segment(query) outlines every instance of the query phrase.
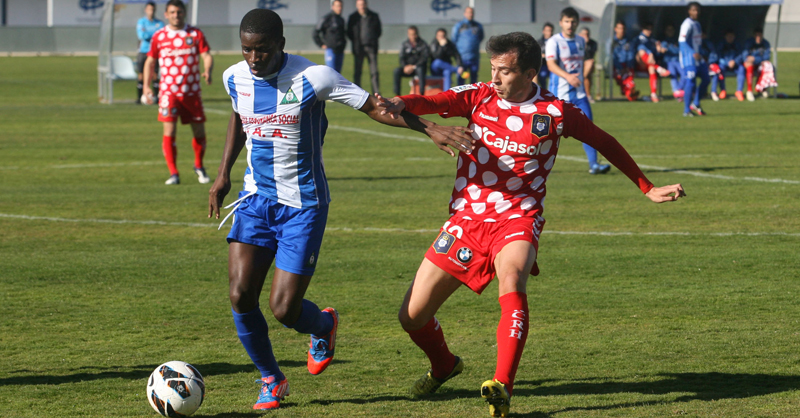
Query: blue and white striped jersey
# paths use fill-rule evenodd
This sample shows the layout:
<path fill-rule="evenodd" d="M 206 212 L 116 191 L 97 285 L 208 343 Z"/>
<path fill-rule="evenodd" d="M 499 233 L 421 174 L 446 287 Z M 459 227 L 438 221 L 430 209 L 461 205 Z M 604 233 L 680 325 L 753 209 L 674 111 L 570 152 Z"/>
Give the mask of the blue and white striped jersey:
<path fill-rule="evenodd" d="M 240 116 L 247 139 L 247 168 L 244 180 L 244 191 L 254 192 L 284 205 L 299 208 L 326 206 L 331 201 L 323 164 L 322 148 L 328 123 L 324 111 L 326 99 L 341 103 L 357 109 L 361 108 L 370 95 L 329 67 L 317 65 L 302 57 L 286 54 L 280 71 L 262 78 L 253 75 L 246 61 L 242 61 L 228 68 L 223 75 L 223 83 L 232 100 L 233 110 Z"/>
<path fill-rule="evenodd" d="M 702 29 L 699 22 L 687 17 L 681 25 L 679 35 L 679 54 L 681 63 L 683 67 L 694 65 L 695 66 L 699 64 L 694 60 L 693 55 L 695 53 L 700 53 L 700 48 L 702 44 Z"/>
<path fill-rule="evenodd" d="M 587 97 L 586 95 L 583 82 L 584 78 L 583 73 L 585 54 L 585 40 L 579 36 L 569 39 L 564 37 L 560 32 L 548 39 L 545 48 L 545 52 L 546 60 L 554 59 L 558 65 L 570 74 L 576 74 L 581 81 L 580 86 L 576 88 L 568 83 L 564 78 L 558 76 L 551 72 L 549 90 L 556 95 L 559 99 L 570 102 Z"/>

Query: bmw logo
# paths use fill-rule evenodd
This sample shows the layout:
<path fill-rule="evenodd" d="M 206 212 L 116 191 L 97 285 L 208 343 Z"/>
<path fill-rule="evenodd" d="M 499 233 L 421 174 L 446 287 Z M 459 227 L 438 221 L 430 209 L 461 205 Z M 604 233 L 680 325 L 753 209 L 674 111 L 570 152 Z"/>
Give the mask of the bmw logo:
<path fill-rule="evenodd" d="M 467 263 L 472 260 L 473 255 L 472 251 L 468 248 L 467 247 L 463 247 L 458 250 L 456 255 L 459 261 L 463 263 Z"/>

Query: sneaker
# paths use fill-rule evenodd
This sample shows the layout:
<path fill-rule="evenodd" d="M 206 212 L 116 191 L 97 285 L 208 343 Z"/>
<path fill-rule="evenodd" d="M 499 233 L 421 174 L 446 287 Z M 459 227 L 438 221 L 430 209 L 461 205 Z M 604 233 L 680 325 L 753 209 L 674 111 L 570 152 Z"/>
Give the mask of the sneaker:
<path fill-rule="evenodd" d="M 713 101 L 719 101 L 720 99 L 716 92 L 711 92 L 711 97 Z"/>
<path fill-rule="evenodd" d="M 279 408 L 279 403 L 284 397 L 289 395 L 289 385 L 286 378 L 278 382 L 274 376 L 270 376 L 256 381 L 262 383 L 262 387 L 257 402 L 254 404 L 253 409 L 258 410 L 270 410 Z"/>
<path fill-rule="evenodd" d="M 201 168 L 194 167 L 194 171 L 198 177 L 198 181 L 202 184 L 206 184 L 210 182 L 210 178 L 207 175 L 205 169 L 201 167 Z"/>
<path fill-rule="evenodd" d="M 166 185 L 176 185 L 180 184 L 180 182 L 179 175 L 175 174 L 176 175 L 171 175 L 165 182 Z"/>
<path fill-rule="evenodd" d="M 481 395 L 489 405 L 489 412 L 491 417 L 505 417 L 508 415 L 510 407 L 510 396 L 504 384 L 495 379 L 496 380 L 488 380 L 483 383 L 481 387 Z"/>
<path fill-rule="evenodd" d="M 462 373 L 465 367 L 463 360 L 459 357 L 455 355 L 455 364 L 450 374 L 443 379 L 439 379 L 432 376 L 431 369 L 426 374 L 426 375 L 416 381 L 410 391 L 413 396 L 422 396 L 434 393 L 447 381 Z"/>
<path fill-rule="evenodd" d="M 699 116 L 706 116 L 707 114 L 706 112 L 699 107 L 693 104 L 691 105 L 690 106 L 690 110 L 694 112 Z"/>
<path fill-rule="evenodd" d="M 736 91 L 735 93 L 735 97 L 736 97 L 739 102 L 740 100 L 740 102 L 745 100 L 744 95 L 742 91 Z"/>
<path fill-rule="evenodd" d="M 604 174 L 610 171 L 611 167 L 609 164 L 593 164 L 589 170 L 589 174 Z"/>
<path fill-rule="evenodd" d="M 690 112 L 687 112 L 683 114 L 683 117 L 693 117 L 695 116 L 694 113 Z"/>
<path fill-rule="evenodd" d="M 660 100 L 657 94 L 658 93 L 651 93 L 650 97 L 652 102 L 655 103 L 661 102 L 660 101 Z"/>
<path fill-rule="evenodd" d="M 339 317 L 338 313 L 335 309 L 328 307 L 322 311 L 330 314 L 333 318 L 333 327 L 329 333 L 322 337 L 318 337 L 312 334 L 308 354 L 307 367 L 309 372 L 313 375 L 317 375 L 323 372 L 329 365 L 334 357 L 336 336 L 338 327 Z"/>
<path fill-rule="evenodd" d="M 657 66 L 656 69 L 657 74 L 661 77 L 663 78 L 668 77 L 671 75 L 671 72 L 665 68 L 660 66 Z"/>
<path fill-rule="evenodd" d="M 761 94 L 763 98 L 768 98 L 769 96 L 769 94 L 767 90 L 765 90 L 767 89 L 763 90 Z"/>
<path fill-rule="evenodd" d="M 746 93 L 746 97 L 748 101 L 752 102 L 756 100 L 755 99 L 754 95 L 751 90 L 750 92 L 749 89 Z"/>
<path fill-rule="evenodd" d="M 726 99 L 727 98 L 727 94 L 726 90 L 721 90 L 719 94 L 719 99 L 722 100 Z"/>

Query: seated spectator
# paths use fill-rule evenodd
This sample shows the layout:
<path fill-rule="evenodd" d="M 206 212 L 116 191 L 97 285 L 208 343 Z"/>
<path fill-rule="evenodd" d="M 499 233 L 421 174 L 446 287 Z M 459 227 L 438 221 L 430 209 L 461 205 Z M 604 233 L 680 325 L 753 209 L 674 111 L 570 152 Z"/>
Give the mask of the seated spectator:
<path fill-rule="evenodd" d="M 550 72 L 547 66 L 545 55 L 545 46 L 547 41 L 553 35 L 554 25 L 547 21 L 542 28 L 542 37 L 538 41 L 542 51 L 542 66 L 538 74 L 534 78 L 534 82 L 540 86 L 547 86 L 550 76 Z"/>
<path fill-rule="evenodd" d="M 460 75 L 463 70 L 460 54 L 455 46 L 447 37 L 447 31 L 443 28 L 439 28 L 436 33 L 435 38 L 430 44 L 431 68 L 431 75 L 443 77 L 443 90 L 450 90 L 452 83 L 452 75 L 456 74 Z M 454 60 L 455 66 L 451 64 Z M 421 90 L 420 94 L 425 94 Z"/>
<path fill-rule="evenodd" d="M 659 76 L 664 77 L 668 77 L 671 72 L 657 64 L 657 56 L 664 53 L 665 49 L 661 47 L 660 43 L 656 41 L 652 38 L 652 33 L 653 25 L 649 22 L 642 24 L 642 30 L 638 38 L 636 57 L 637 67 L 640 71 L 646 71 L 649 76 L 649 81 L 651 93 L 650 96 L 652 102 L 660 102 L 657 92 L 657 80 Z"/>
<path fill-rule="evenodd" d="M 607 45 L 607 55 L 612 61 L 611 65 L 613 69 L 613 76 L 620 88 L 623 95 L 630 101 L 634 101 L 638 99 L 639 91 L 635 89 L 634 74 L 634 68 L 635 64 L 634 51 L 635 47 L 632 41 L 625 37 L 626 26 L 624 22 L 618 21 L 614 28 L 614 36 L 609 41 Z"/>
<path fill-rule="evenodd" d="M 697 66 L 697 71 L 701 81 L 698 91 L 701 98 L 705 98 L 708 94 L 708 87 L 711 81 L 710 72 L 710 63 L 718 61 L 718 56 L 715 45 L 708 39 L 708 34 L 704 31 L 702 34 L 702 42 L 700 48 L 700 53 L 701 59 Z"/>
<path fill-rule="evenodd" d="M 596 41 L 590 38 L 590 31 L 588 27 L 584 27 L 579 31 L 579 36 L 583 37 L 586 42 L 584 66 L 584 85 L 586 93 L 590 103 L 594 103 L 594 99 L 592 96 L 591 84 L 592 86 L 592 77 L 594 73 L 595 65 L 595 57 L 598 47 Z"/>
<path fill-rule="evenodd" d="M 734 96 L 740 101 L 744 101 L 744 95 L 743 90 L 745 78 L 745 70 L 743 65 L 742 47 L 736 42 L 734 30 L 728 29 L 725 33 L 724 41 L 718 44 L 716 48 L 718 61 L 712 62 L 709 68 L 713 76 L 711 82 L 711 96 L 714 101 L 725 99 L 727 95 L 724 76 L 726 72 L 731 72 L 736 74 L 737 78 L 737 89 Z M 718 85 L 721 89 L 717 95 Z"/>
<path fill-rule="evenodd" d="M 673 96 L 676 100 L 681 101 L 684 95 L 680 78 L 681 70 L 679 55 L 680 49 L 674 26 L 668 23 L 664 29 L 664 40 L 661 41 L 661 47 L 664 52 L 660 55 L 660 64 L 670 72 L 670 80 Z"/>
<path fill-rule="evenodd" d="M 747 85 L 747 91 L 746 96 L 748 101 L 753 101 L 755 100 L 752 90 L 753 78 L 754 74 L 758 74 L 756 91 L 761 93 L 767 98 L 767 88 L 777 86 L 774 74 L 774 69 L 770 61 L 771 55 L 770 45 L 768 41 L 763 38 L 763 28 L 756 28 L 754 31 L 754 36 L 745 42 L 743 54 L 743 65 L 745 69 Z"/>
<path fill-rule="evenodd" d="M 399 57 L 399 62 L 400 66 L 394 70 L 394 95 L 400 95 L 400 86 L 401 78 L 418 76 L 420 89 L 420 94 L 424 94 L 426 71 L 429 50 L 427 45 L 419 36 L 417 27 L 413 25 L 408 28 L 407 33 L 408 39 L 404 41 L 401 47 Z"/>

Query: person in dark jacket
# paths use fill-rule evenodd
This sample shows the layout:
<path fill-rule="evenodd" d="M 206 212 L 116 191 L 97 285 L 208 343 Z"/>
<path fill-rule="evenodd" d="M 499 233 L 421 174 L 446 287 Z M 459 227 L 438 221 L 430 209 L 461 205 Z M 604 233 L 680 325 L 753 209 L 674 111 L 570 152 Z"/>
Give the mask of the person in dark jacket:
<path fill-rule="evenodd" d="M 382 33 L 382 27 L 379 15 L 368 9 L 366 0 L 357 0 L 356 5 L 357 11 L 349 16 L 347 30 L 347 36 L 351 40 L 354 59 L 354 72 L 353 81 L 356 85 L 361 86 L 361 78 L 364 58 L 368 58 L 371 77 L 372 92 L 379 94 L 380 90 L 379 86 L 378 57 L 378 40 Z"/>
<path fill-rule="evenodd" d="M 399 64 L 401 65 L 394 70 L 394 94 L 400 96 L 400 88 L 401 78 L 418 76 L 420 89 L 420 94 L 424 94 L 425 80 L 429 50 L 427 44 L 419 37 L 418 28 L 413 25 L 408 27 L 407 33 L 409 38 L 402 44 L 399 55 Z"/>
<path fill-rule="evenodd" d="M 341 16 L 343 5 L 342 0 L 333 0 L 331 4 L 331 12 L 327 14 L 319 21 L 314 30 L 313 35 L 314 42 L 325 51 L 324 54 L 326 65 L 341 73 L 344 55 L 344 50 L 346 46 L 346 32 L 347 28 L 344 20 Z"/>
<path fill-rule="evenodd" d="M 590 103 L 594 103 L 591 87 L 592 87 L 592 80 L 595 68 L 595 57 L 598 47 L 597 42 L 590 37 L 590 31 L 588 27 L 584 27 L 579 31 L 579 35 L 586 41 L 584 67 L 584 86 Z"/>
<path fill-rule="evenodd" d="M 447 31 L 443 28 L 439 28 L 434 39 L 429 46 L 431 61 L 430 71 L 433 76 L 443 76 L 443 90 L 450 90 L 452 83 L 452 74 L 456 74 L 460 75 L 463 71 L 461 57 L 455 45 L 447 37 Z M 455 61 L 455 66 L 451 63 Z"/>
<path fill-rule="evenodd" d="M 542 28 L 542 37 L 537 40 L 542 52 L 542 66 L 538 74 L 534 78 L 534 83 L 540 86 L 548 86 L 549 84 L 550 71 L 547 67 L 546 59 L 544 54 L 546 42 L 553 35 L 554 25 L 547 21 Z"/>

